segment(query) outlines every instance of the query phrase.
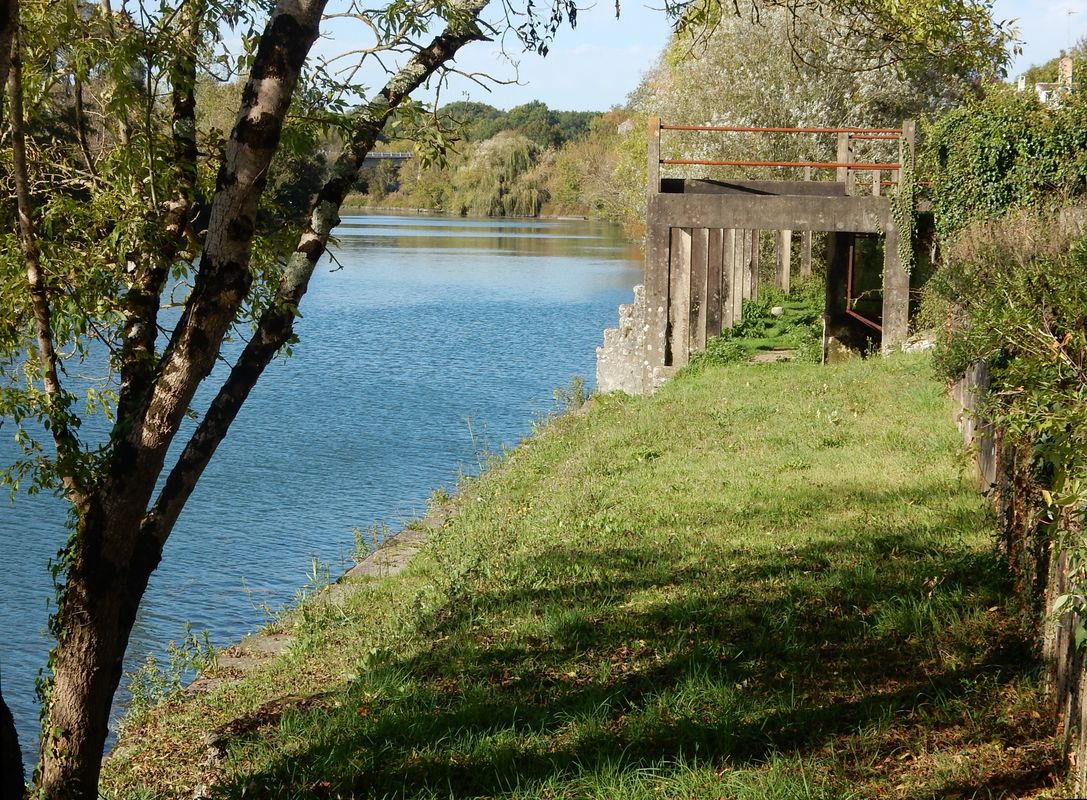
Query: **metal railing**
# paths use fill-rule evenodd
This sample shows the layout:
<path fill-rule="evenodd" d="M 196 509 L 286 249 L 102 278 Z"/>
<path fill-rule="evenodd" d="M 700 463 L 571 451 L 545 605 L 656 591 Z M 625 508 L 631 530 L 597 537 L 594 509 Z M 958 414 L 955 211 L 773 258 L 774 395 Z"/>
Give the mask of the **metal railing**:
<path fill-rule="evenodd" d="M 912 155 L 915 136 L 915 122 L 906 120 L 900 128 L 821 127 L 773 127 L 666 124 L 655 117 L 650 119 L 649 134 L 649 188 L 651 192 L 660 192 L 661 166 L 683 165 L 704 166 L 774 168 L 805 168 L 805 180 L 810 180 L 812 169 L 833 169 L 837 171 L 836 180 L 846 184 L 846 195 L 852 195 L 857 185 L 855 178 L 858 172 L 872 172 L 869 184 L 872 195 L 879 195 L 883 187 L 896 185 L 899 181 L 903 162 L 903 148 L 909 148 Z M 779 161 L 756 159 L 701 159 L 661 158 L 661 131 L 679 131 L 770 134 L 819 134 L 836 135 L 838 139 L 837 159 L 833 161 Z M 854 142 L 875 142 L 880 141 L 898 142 L 900 159 L 896 162 L 859 161 L 854 158 Z M 891 172 L 892 181 L 883 180 L 882 172 Z"/>

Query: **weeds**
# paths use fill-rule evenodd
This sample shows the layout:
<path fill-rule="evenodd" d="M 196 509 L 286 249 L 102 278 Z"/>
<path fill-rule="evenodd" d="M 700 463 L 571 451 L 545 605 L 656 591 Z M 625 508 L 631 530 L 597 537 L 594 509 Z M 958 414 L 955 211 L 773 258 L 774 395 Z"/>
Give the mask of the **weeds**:
<path fill-rule="evenodd" d="M 381 522 L 374 522 L 366 530 L 356 527 L 352 530 L 354 542 L 352 557 L 354 563 L 359 564 L 379 549 L 392 535 L 392 530 L 385 524 Z"/>
<path fill-rule="evenodd" d="M 193 632 L 190 624 L 186 623 L 180 645 L 170 640 L 162 661 L 152 653 L 148 653 L 143 663 L 128 675 L 128 689 L 130 700 L 122 726 L 126 728 L 135 723 L 152 708 L 177 696 L 197 673 L 214 667 L 216 660 L 216 650 L 211 644 L 207 629 L 198 634 Z"/>
<path fill-rule="evenodd" d="M 531 426 L 534 434 L 540 433 L 556 419 L 566 414 L 578 411 L 584 407 L 588 401 L 589 397 L 584 380 L 580 375 L 573 374 L 567 386 L 554 389 L 552 393 L 553 404 L 552 409 L 544 413 L 535 413 Z"/>
<path fill-rule="evenodd" d="M 704 350 L 692 354 L 687 369 L 697 373 L 709 366 L 722 366 L 748 360 L 757 352 L 786 349 L 794 351 L 792 360 L 803 363 L 820 363 L 822 358 L 824 283 L 813 277 L 797 285 L 789 295 L 773 288 L 764 288 L 756 298 L 743 301 L 742 321 L 708 341 Z M 775 308 L 781 309 L 779 314 L 772 313 Z"/>

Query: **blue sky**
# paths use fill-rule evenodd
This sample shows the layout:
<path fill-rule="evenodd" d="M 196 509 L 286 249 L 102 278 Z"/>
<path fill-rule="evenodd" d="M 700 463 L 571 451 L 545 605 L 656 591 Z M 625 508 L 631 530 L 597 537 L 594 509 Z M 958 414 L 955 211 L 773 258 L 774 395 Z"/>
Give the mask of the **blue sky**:
<path fill-rule="evenodd" d="M 624 0 L 620 19 L 615 19 L 613 3 L 600 3 L 581 12 L 576 30 L 561 29 L 547 58 L 520 52 L 512 36 L 506 45 L 510 55 L 503 55 L 500 43 L 480 43 L 461 56 L 460 66 L 468 72 L 484 72 L 507 79 L 519 78 L 520 85 L 494 85 L 489 92 L 465 80 L 454 81 L 442 91 L 441 102 L 470 99 L 507 109 L 532 100 L 541 100 L 555 110 L 604 110 L 623 102 L 662 49 L 668 35 L 668 23 L 657 2 L 648 7 L 643 0 Z M 1023 52 L 1013 63 L 1010 74 L 1013 78 L 1032 64 L 1044 62 L 1087 34 L 1087 0 L 994 0 L 994 17 L 1017 20 Z M 520 62 L 516 71 L 510 59 Z"/>

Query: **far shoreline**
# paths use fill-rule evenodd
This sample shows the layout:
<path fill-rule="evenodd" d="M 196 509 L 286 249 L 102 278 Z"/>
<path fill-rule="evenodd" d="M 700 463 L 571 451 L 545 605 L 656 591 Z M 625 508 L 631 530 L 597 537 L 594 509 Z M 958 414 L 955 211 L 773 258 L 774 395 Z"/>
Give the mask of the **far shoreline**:
<path fill-rule="evenodd" d="M 448 211 L 432 209 L 390 206 L 378 206 L 368 205 L 360 206 L 343 206 L 340 211 L 341 216 L 355 214 L 361 212 L 371 213 L 380 212 L 403 214 L 425 215 L 464 219 L 523 220 L 574 221 L 594 221 L 583 215 L 568 215 L 546 214 L 531 216 L 507 216 L 473 217 L 469 215 L 454 214 Z"/>

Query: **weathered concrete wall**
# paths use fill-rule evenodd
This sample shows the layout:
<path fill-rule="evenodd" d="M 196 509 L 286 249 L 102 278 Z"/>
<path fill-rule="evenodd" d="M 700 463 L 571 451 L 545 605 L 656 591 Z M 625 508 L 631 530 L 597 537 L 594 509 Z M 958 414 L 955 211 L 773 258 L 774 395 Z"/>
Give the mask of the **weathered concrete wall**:
<path fill-rule="evenodd" d="M 651 357 L 654 352 L 663 353 L 664 335 L 652 327 L 647 306 L 644 285 L 636 285 L 634 289 L 634 302 L 619 306 L 619 326 L 604 331 L 604 345 L 597 348 L 596 388 L 598 392 L 622 391 L 628 394 L 641 396 L 650 394 L 673 374 L 674 370 L 655 362 Z"/>

